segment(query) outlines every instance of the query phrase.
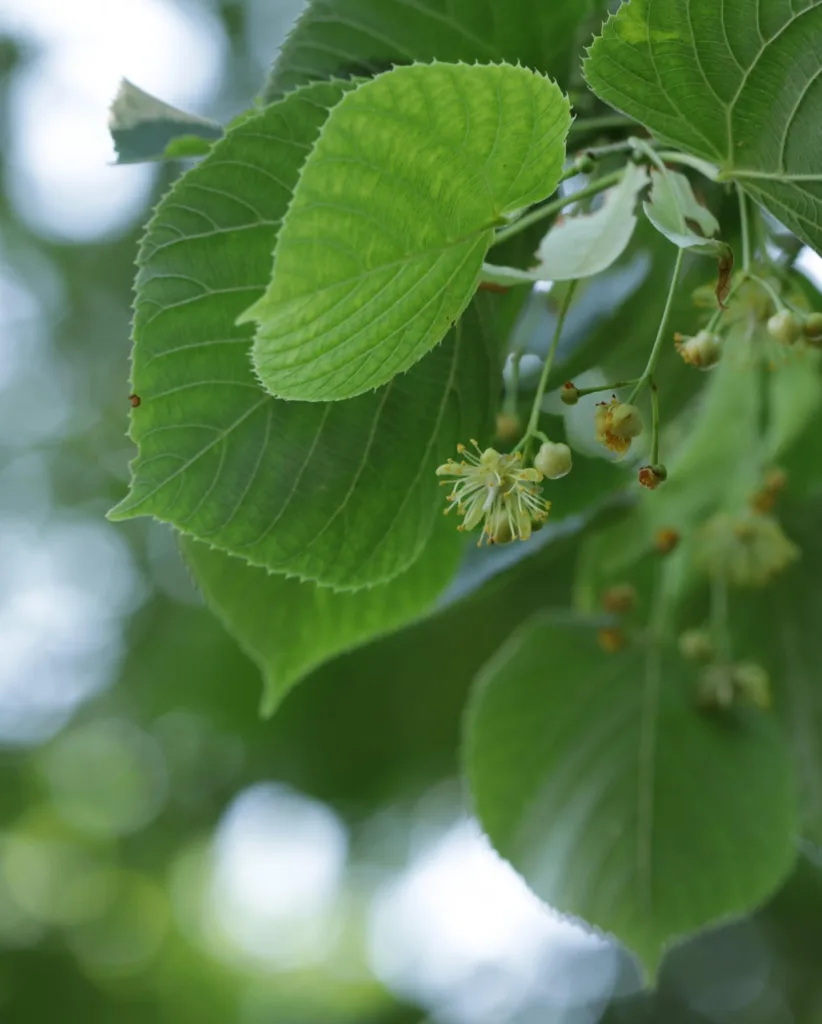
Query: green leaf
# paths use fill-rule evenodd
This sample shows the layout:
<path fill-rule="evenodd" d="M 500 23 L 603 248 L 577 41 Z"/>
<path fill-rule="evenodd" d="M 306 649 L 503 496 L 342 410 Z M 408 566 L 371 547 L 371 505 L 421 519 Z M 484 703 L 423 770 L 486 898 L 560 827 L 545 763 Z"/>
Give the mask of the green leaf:
<path fill-rule="evenodd" d="M 609 20 L 591 48 L 583 70 L 590 85 L 601 98 L 641 122 L 663 140 L 718 165 L 723 179 L 737 181 L 801 239 L 820 252 L 822 245 L 822 137 L 818 129 L 818 112 L 822 99 L 822 78 L 819 74 L 819 40 L 822 36 L 822 0 L 725 0 L 721 3 L 689 0 L 629 0 Z"/>
<path fill-rule="evenodd" d="M 280 98 L 288 91 L 313 80 L 346 75 L 372 76 L 395 64 L 437 61 L 457 63 L 504 61 L 545 71 L 564 85 L 575 66 L 578 47 L 582 40 L 581 26 L 592 13 L 605 7 L 601 0 L 576 0 L 562 3 L 534 4 L 532 0 L 507 0 L 503 8 L 492 2 L 479 5 L 473 0 L 310 0 L 279 54 L 268 81 L 263 98 L 266 103 Z"/>
<path fill-rule="evenodd" d="M 319 401 L 349 398 L 379 386 L 410 367 L 435 346 L 464 311 L 477 288 L 481 266 L 501 217 L 551 195 L 560 179 L 570 118 L 568 101 L 553 82 L 522 67 L 435 64 L 396 68 L 348 92 L 331 113 L 303 169 L 277 243 L 272 279 L 264 296 L 243 313 L 241 320 L 258 322 L 252 360 L 263 383 L 271 393 L 289 399 Z"/>
<path fill-rule="evenodd" d="M 349 589 L 381 582 L 405 570 L 419 555 L 443 506 L 433 472 L 460 440 L 482 435 L 496 399 L 497 341 L 485 341 L 494 324 L 485 295 L 482 317 L 473 308 L 448 340 L 403 379 L 354 401 L 330 405 L 277 402 L 258 385 L 249 360 L 250 330 L 235 326 L 238 313 L 266 287 L 277 230 L 306 154 L 345 87 L 318 82 L 232 128 L 200 165 L 181 178 L 157 209 L 141 248 L 134 330 L 133 389 L 142 401 L 132 412 L 131 434 L 139 448 L 130 493 L 112 514 L 114 519 L 147 514 L 172 523 L 181 531 L 266 568 Z"/>
<path fill-rule="evenodd" d="M 591 629 L 572 629 L 546 614 L 533 619 L 498 652 L 479 677 L 467 719 L 464 757 L 478 816 L 498 851 L 520 870 L 536 893 L 559 910 L 577 916 L 625 941 L 653 976 L 663 950 L 671 941 L 727 917 L 751 910 L 773 892 L 790 871 L 796 855 L 793 780 L 789 751 L 775 720 L 767 714 L 747 711 L 723 718 L 697 713 L 692 700 L 693 671 L 675 652 L 655 648 L 608 655 L 598 649 Z"/>
<path fill-rule="evenodd" d="M 663 173 L 653 168 L 651 172 L 652 186 L 650 198 L 643 206 L 646 215 L 655 228 L 679 248 L 688 250 L 696 254 L 715 258 L 719 265 L 719 282 L 716 292 L 721 303 L 730 290 L 730 280 L 734 259 L 732 250 L 727 243 L 710 237 L 719 231 L 719 223 L 710 211 L 698 202 L 686 177 L 678 172 L 667 170 Z M 699 234 L 692 225 L 699 229 Z"/>
<path fill-rule="evenodd" d="M 199 156 L 208 152 L 213 142 L 223 136 L 223 127 L 216 122 L 184 112 L 160 100 L 123 79 L 110 109 L 109 128 L 117 154 L 117 163 L 124 164 Z"/>
<path fill-rule="evenodd" d="M 797 442 L 809 425 L 822 403 L 822 379 L 819 372 L 822 357 L 819 352 L 811 349 L 790 351 L 782 363 L 776 366 L 769 376 L 768 385 L 768 421 L 765 442 L 767 457 L 770 461 L 776 461 Z"/>
<path fill-rule="evenodd" d="M 504 285 L 542 281 L 573 280 L 595 275 L 606 269 L 622 255 L 630 242 L 637 220 L 634 209 L 638 195 L 648 183 L 647 171 L 642 167 L 628 162 L 622 182 L 604 194 L 604 205 L 593 213 L 566 217 L 555 225 L 544 237 L 536 253 L 537 266 L 527 271 L 484 263 L 482 270 L 482 280 Z"/>
<path fill-rule="evenodd" d="M 183 554 L 208 603 L 247 654 L 258 664 L 266 680 L 261 712 L 270 716 L 291 688 L 316 667 L 338 655 L 405 626 L 425 615 L 455 574 L 465 545 L 451 523 L 442 519 L 414 565 L 389 583 L 356 592 L 335 592 L 329 588 L 271 573 L 187 537 L 182 540 Z"/>
<path fill-rule="evenodd" d="M 802 831 L 804 836 L 822 846 L 822 635 L 818 626 L 822 620 L 822 596 L 819 591 L 819 567 L 822 562 L 819 522 L 822 503 L 818 500 L 787 509 L 782 515 L 786 532 L 801 548 L 801 559 L 765 591 L 735 595 L 730 606 L 735 655 L 741 660 L 759 661 L 769 669 L 775 692 L 774 706 L 790 734 L 790 747 L 795 760 L 799 786 Z"/>

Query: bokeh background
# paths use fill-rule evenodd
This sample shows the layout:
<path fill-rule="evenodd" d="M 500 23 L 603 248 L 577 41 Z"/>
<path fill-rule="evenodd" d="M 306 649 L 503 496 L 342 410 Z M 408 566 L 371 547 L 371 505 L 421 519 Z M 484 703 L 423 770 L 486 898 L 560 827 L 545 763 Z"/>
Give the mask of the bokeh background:
<path fill-rule="evenodd" d="M 822 1020 L 822 874 L 810 849 L 785 891 L 756 917 L 720 930 L 668 958 L 656 996 L 642 996 L 634 964 L 617 946 L 550 912 L 490 850 L 469 816 L 457 772 L 460 713 L 473 673 L 509 630 L 537 603 L 567 597 L 575 551 L 572 530 L 559 531 L 513 580 L 503 570 L 434 621 L 336 661 L 296 689 L 272 722 L 259 719 L 260 676 L 203 606 L 186 573 L 169 530 L 148 520 L 114 527 L 103 516 L 125 491 L 132 448 L 126 438 L 131 281 L 139 229 L 179 166 L 113 166 L 106 111 L 122 75 L 176 106 L 224 121 L 249 106 L 301 2 L 293 0 L 0 0 L 0 1021 L 99 1024 L 333 1024 L 338 1021 L 457 1024 L 624 1021 L 745 1021 L 779 1024 Z M 607 276 L 576 329 L 608 329 L 653 270 L 653 254 L 640 252 Z M 536 301 L 520 330 L 536 330 L 549 313 Z M 476 565 L 465 570 L 463 585 L 476 585 Z"/>

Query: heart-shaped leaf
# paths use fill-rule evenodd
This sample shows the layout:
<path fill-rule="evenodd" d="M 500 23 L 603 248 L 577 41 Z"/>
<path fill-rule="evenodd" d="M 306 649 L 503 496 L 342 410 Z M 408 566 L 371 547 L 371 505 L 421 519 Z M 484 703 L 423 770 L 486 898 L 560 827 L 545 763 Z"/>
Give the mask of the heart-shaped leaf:
<path fill-rule="evenodd" d="M 456 572 L 465 545 L 451 523 L 440 521 L 421 555 L 408 570 L 386 584 L 354 592 L 342 592 L 272 573 L 187 537 L 182 540 L 183 555 L 211 607 L 264 674 L 265 685 L 262 712 L 270 715 L 293 686 L 315 668 L 339 654 L 414 622 L 427 612 Z"/>
<path fill-rule="evenodd" d="M 584 71 L 589 84 L 601 98 L 646 125 L 660 138 L 719 166 L 721 179 L 734 180 L 817 251 L 822 251 L 822 141 L 818 113 L 822 99 L 819 44 L 822 37 L 822 0 L 629 0 L 611 17 L 590 50 Z"/>
<path fill-rule="evenodd" d="M 652 976 L 669 941 L 761 904 L 790 872 L 796 855 L 794 781 L 790 751 L 773 716 L 749 709 L 718 716 L 699 712 L 694 705 L 695 670 L 674 651 L 656 646 L 607 655 L 597 647 L 592 630 L 558 625 L 548 614 L 537 617 L 512 637 L 480 675 L 467 718 L 465 764 L 479 818 L 496 848 L 520 870 L 536 893 L 553 906 L 616 935 L 638 955 Z"/>
<path fill-rule="evenodd" d="M 399 67 L 351 90 L 332 111 L 304 167 L 277 242 L 272 279 L 265 293 L 240 319 L 258 323 L 252 358 L 262 383 L 272 394 L 295 400 L 322 401 L 349 398 L 379 386 L 408 369 L 440 341 L 463 312 L 476 290 L 482 263 L 501 217 L 551 195 L 561 174 L 570 119 L 568 101 L 552 81 L 522 67 L 436 64 Z"/>

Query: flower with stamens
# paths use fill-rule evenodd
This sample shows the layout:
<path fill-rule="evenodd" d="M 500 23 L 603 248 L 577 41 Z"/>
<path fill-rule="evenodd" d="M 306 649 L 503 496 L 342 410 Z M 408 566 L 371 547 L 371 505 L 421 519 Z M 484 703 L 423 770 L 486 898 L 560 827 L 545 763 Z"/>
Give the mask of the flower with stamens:
<path fill-rule="evenodd" d="M 538 469 L 523 467 L 521 453 L 503 454 L 492 448 L 481 450 L 476 441 L 472 441 L 476 453 L 459 444 L 458 451 L 462 457 L 459 462 L 450 459 L 436 470 L 438 476 L 444 477 L 443 485 L 453 487 L 448 496 L 449 505 L 446 514 L 455 506 L 464 520 L 458 529 L 470 531 L 483 522 L 483 532 L 478 543 L 505 543 L 514 539 L 527 540 L 547 519 L 551 504 L 541 497 L 542 474 Z"/>
<path fill-rule="evenodd" d="M 614 396 L 609 403 L 598 403 L 595 415 L 595 428 L 597 440 L 609 449 L 620 455 L 625 455 L 630 447 L 632 439 L 640 435 L 643 429 L 642 420 L 638 409 L 633 405 L 621 402 Z"/>
<path fill-rule="evenodd" d="M 702 526 L 696 538 L 695 556 L 699 567 L 710 576 L 725 580 L 737 587 L 754 587 L 766 585 L 799 557 L 799 549 L 786 536 L 777 520 L 771 516 L 750 510 L 738 516 L 721 513 L 716 514 Z"/>

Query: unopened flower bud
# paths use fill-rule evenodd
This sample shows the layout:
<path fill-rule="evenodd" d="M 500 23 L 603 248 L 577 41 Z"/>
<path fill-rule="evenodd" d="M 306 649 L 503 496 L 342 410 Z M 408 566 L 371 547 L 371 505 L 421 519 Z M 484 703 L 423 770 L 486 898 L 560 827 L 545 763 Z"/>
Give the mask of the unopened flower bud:
<path fill-rule="evenodd" d="M 562 402 L 569 406 L 577 405 L 580 396 L 578 390 L 572 382 L 566 382 L 560 390 L 560 397 Z"/>
<path fill-rule="evenodd" d="M 638 475 L 639 483 L 644 487 L 651 490 L 655 490 L 662 483 L 666 480 L 668 475 L 666 467 L 660 464 L 658 465 L 650 465 L 641 467 Z"/>
<path fill-rule="evenodd" d="M 636 604 L 637 598 L 636 589 L 631 585 L 626 583 L 612 586 L 605 591 L 602 596 L 602 606 L 604 611 L 611 614 L 620 615 L 625 614 L 633 610 Z"/>
<path fill-rule="evenodd" d="M 626 638 L 624 633 L 621 629 L 613 627 L 606 627 L 600 629 L 597 634 L 597 642 L 601 649 L 607 653 L 616 653 L 623 649 L 626 643 Z"/>
<path fill-rule="evenodd" d="M 783 344 L 790 345 L 796 342 L 802 334 L 802 326 L 796 316 L 786 308 L 771 316 L 767 323 L 767 330 L 774 339 Z"/>
<path fill-rule="evenodd" d="M 588 174 L 592 173 L 596 166 L 596 158 L 590 153 L 583 153 L 575 160 L 575 170 L 581 174 Z"/>
<path fill-rule="evenodd" d="M 763 667 L 755 663 L 740 663 L 732 666 L 732 674 L 734 685 L 739 695 L 754 705 L 764 710 L 770 707 L 772 699 L 770 680 L 768 673 Z"/>
<path fill-rule="evenodd" d="M 709 710 L 727 710 L 733 703 L 735 690 L 733 676 L 731 667 L 726 665 L 711 665 L 703 670 L 698 683 L 697 692 L 697 701 L 700 707 Z"/>
<path fill-rule="evenodd" d="M 660 528 L 655 535 L 655 547 L 660 554 L 666 555 L 672 552 L 679 544 L 681 537 L 680 533 L 676 530 L 672 528 Z"/>
<path fill-rule="evenodd" d="M 675 347 L 685 363 L 701 370 L 709 370 L 718 363 L 721 352 L 721 340 L 717 334 L 703 330 L 693 337 L 685 337 L 678 335 L 675 342 Z"/>
<path fill-rule="evenodd" d="M 517 441 L 522 436 L 523 426 L 521 418 L 515 413 L 502 411 L 498 414 L 496 420 L 496 436 L 502 441 L 506 443 L 511 443 Z"/>
<path fill-rule="evenodd" d="M 703 630 L 692 629 L 684 631 L 678 639 L 678 645 L 681 655 L 690 661 L 710 661 L 714 655 L 714 645 L 709 634 Z"/>
<path fill-rule="evenodd" d="M 572 470 L 572 456 L 571 451 L 567 444 L 548 441 L 542 444 L 534 460 L 534 466 L 548 479 L 559 479 L 567 475 Z"/>
<path fill-rule="evenodd" d="M 822 313 L 817 312 L 811 314 L 807 317 L 803 326 L 803 332 L 806 338 L 812 342 L 817 344 L 822 343 Z"/>

